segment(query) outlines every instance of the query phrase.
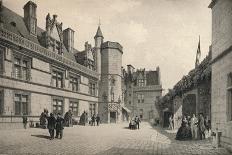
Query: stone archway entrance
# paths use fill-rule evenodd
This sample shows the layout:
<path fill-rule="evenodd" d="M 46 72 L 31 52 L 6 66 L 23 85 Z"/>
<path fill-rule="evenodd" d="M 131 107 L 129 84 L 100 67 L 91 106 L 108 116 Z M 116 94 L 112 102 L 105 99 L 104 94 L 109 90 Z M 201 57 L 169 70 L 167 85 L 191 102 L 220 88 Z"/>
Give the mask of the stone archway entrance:
<path fill-rule="evenodd" d="M 183 115 L 193 116 L 192 115 L 192 114 L 196 114 L 196 94 L 188 94 L 184 97 L 183 101 L 182 114 Z"/>
<path fill-rule="evenodd" d="M 116 123 L 117 117 L 117 113 L 115 112 L 110 112 L 110 123 Z"/>

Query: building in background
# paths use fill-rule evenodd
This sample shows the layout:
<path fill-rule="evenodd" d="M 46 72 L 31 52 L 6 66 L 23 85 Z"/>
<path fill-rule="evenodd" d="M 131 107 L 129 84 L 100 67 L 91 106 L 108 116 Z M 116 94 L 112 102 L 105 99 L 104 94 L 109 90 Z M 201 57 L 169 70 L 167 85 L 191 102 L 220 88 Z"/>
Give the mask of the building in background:
<path fill-rule="evenodd" d="M 135 68 L 131 65 L 127 65 L 127 70 L 125 74 L 124 81 L 125 88 L 124 97 L 125 105 L 131 112 L 131 116 L 133 117 L 138 116 L 143 120 L 147 120 L 147 121 L 155 118 L 159 118 L 158 110 L 155 105 L 155 103 L 162 95 L 162 86 L 160 78 L 160 70 L 158 66 L 155 71 L 147 71 L 144 69 L 139 69 L 135 70 Z"/>
<path fill-rule="evenodd" d="M 74 48 L 74 31 L 70 28 L 63 30 L 62 23 L 58 21 L 57 15 L 50 16 L 49 12 L 46 18 L 46 27 L 43 29 L 37 26 L 37 19 L 36 12 L 37 6 L 34 2 L 30 1 L 24 5 L 24 16 L 22 17 L 4 6 L 0 5 L 0 100 L 0 113 L 1 121 L 6 122 L 21 122 L 21 116 L 24 114 L 28 115 L 29 120 L 33 119 L 38 121 L 38 117 L 45 108 L 50 112 L 59 113 L 63 114 L 69 110 L 73 112 L 74 116 L 79 117 L 85 110 L 91 116 L 99 113 L 105 122 L 116 122 L 122 119 L 122 109 L 123 105 L 122 98 L 121 81 L 122 47 L 119 43 L 113 42 L 103 42 L 103 36 L 99 25 L 95 38 L 95 45 L 93 48 L 87 41 L 85 44 L 85 49 L 81 51 Z"/>
<path fill-rule="evenodd" d="M 221 144 L 226 147 L 232 150 L 232 90 L 232 28 L 231 30 L 232 24 L 232 0 L 213 0 L 209 6 L 212 10 L 212 70 L 212 95 L 211 97 L 212 103 L 211 107 L 212 111 L 211 113 L 212 117 L 212 129 L 215 133 L 216 130 L 222 132 L 221 140 Z"/>

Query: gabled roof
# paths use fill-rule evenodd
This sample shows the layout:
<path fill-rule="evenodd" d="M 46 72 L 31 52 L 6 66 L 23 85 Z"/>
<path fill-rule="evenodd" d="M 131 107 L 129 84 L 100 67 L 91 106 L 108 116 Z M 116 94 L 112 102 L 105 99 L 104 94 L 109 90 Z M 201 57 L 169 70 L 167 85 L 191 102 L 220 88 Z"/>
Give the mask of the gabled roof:
<path fill-rule="evenodd" d="M 1 12 L 3 24 L 4 28 L 29 40 L 35 43 L 40 44 L 38 40 L 37 36 L 31 36 L 29 32 L 24 21 L 24 19 L 23 17 L 19 15 L 7 8 L 3 6 L 2 7 L 2 12 Z M 40 28 L 37 28 L 37 30 L 39 29 L 39 33 L 37 34 L 41 34 L 42 29 Z"/>

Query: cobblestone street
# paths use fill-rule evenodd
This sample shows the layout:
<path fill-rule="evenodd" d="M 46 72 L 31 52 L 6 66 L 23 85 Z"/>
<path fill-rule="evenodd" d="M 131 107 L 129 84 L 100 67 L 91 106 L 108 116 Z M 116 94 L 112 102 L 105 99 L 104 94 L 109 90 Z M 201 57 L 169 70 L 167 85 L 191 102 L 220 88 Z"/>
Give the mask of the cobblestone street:
<path fill-rule="evenodd" d="M 76 126 L 72 128 L 65 128 L 64 133 L 64 138 L 62 139 L 49 140 L 48 133 L 46 129 L 29 129 L 25 130 L 23 129 L 1 130 L 0 135 L 0 154 L 64 154 L 93 155 L 107 155 L 105 154 L 114 155 L 157 155 L 161 154 L 172 155 L 181 155 L 200 154 L 207 155 L 205 154 L 214 155 L 228 155 L 229 153 L 224 148 L 216 149 L 213 148 L 208 140 L 200 141 L 178 141 L 174 140 L 174 135 L 158 128 L 153 128 L 147 123 L 142 123 L 140 130 L 131 130 L 127 129 L 127 124 L 120 124 L 102 125 L 98 127 L 86 126 Z"/>

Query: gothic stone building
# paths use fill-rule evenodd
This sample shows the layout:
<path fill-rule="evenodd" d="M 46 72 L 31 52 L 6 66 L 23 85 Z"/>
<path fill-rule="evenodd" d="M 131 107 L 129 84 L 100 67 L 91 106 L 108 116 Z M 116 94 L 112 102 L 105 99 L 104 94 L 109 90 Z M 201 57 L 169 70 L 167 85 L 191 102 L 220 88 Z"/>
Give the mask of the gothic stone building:
<path fill-rule="evenodd" d="M 212 98 L 212 128 L 215 132 L 217 129 L 222 132 L 221 141 L 222 145 L 232 150 L 232 90 L 232 27 L 232 0 L 212 0 L 212 1 L 209 7 L 212 9 Z"/>
<path fill-rule="evenodd" d="M 123 102 L 120 101 L 121 95 L 121 67 L 122 47 L 119 43 L 113 42 L 103 42 L 103 35 L 99 26 L 95 38 L 95 46 L 93 47 L 86 41 L 85 48 L 82 52 L 74 48 L 74 31 L 70 28 L 62 30 L 62 23 L 58 22 L 57 15 L 50 16 L 50 13 L 46 17 L 46 26 L 45 30 L 37 26 L 37 18 L 36 13 L 37 5 L 30 0 L 24 7 L 24 18 L 2 5 L 0 7 L 0 100 L 0 114 L 2 122 L 21 122 L 21 117 L 24 113 L 29 116 L 29 120 L 37 120 L 42 111 L 46 108 L 49 112 L 60 113 L 64 114 L 67 110 L 72 110 L 75 117 L 79 117 L 85 110 L 90 116 L 93 114 L 99 114 L 107 123 L 112 116 L 112 120 L 120 120 L 122 113 Z M 110 87 L 111 82 L 113 86 Z"/>
<path fill-rule="evenodd" d="M 155 71 L 147 71 L 144 69 L 139 69 L 135 71 L 135 68 L 131 65 L 127 65 L 127 71 L 125 74 L 124 82 L 125 86 L 125 105 L 131 112 L 131 116 L 133 117 L 137 115 L 138 116 L 143 120 L 150 120 L 154 118 L 159 118 L 158 110 L 155 105 L 155 103 L 158 99 L 158 98 L 162 96 L 162 87 L 160 79 L 160 70 L 158 66 Z"/>

